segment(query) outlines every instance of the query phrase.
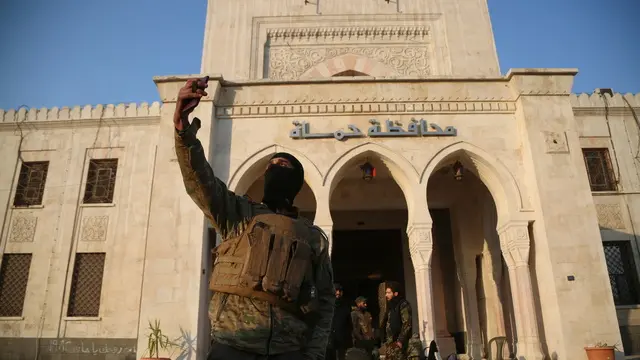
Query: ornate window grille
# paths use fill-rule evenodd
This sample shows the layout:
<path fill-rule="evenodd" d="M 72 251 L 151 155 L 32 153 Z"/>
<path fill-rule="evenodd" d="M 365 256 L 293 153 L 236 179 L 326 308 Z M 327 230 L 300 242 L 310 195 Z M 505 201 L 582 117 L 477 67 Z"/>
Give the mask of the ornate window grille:
<path fill-rule="evenodd" d="M 583 154 L 590 184 L 592 191 L 616 191 L 616 183 L 609 155 L 608 149 L 604 148 L 592 148 L 590 149 L 583 149 Z"/>
<path fill-rule="evenodd" d="M 116 179 L 118 159 L 93 159 L 95 160 L 90 160 L 86 186 L 83 201 L 85 203 L 112 203 L 114 194 Z"/>
<path fill-rule="evenodd" d="M 606 262 L 614 299 L 615 305 L 631 305 L 639 303 L 638 298 L 637 286 L 638 284 L 635 265 L 633 259 L 632 249 L 629 241 L 605 241 L 603 244 Z"/>
<path fill-rule="evenodd" d="M 17 317 L 22 316 L 28 280 L 32 254 L 4 254 L 2 257 L 2 264 L 0 268 L 0 316 L 5 317 Z"/>
<path fill-rule="evenodd" d="M 101 299 L 101 291 L 104 273 L 105 253 L 77 253 L 72 277 L 72 281 L 67 315 L 71 317 L 95 317 L 99 316 L 100 303 Z"/>
<path fill-rule="evenodd" d="M 48 161 L 43 161 L 39 162 L 26 162 L 22 163 L 18 180 L 14 202 L 14 206 L 19 207 L 35 205 L 41 205 L 48 171 L 49 163 Z"/>

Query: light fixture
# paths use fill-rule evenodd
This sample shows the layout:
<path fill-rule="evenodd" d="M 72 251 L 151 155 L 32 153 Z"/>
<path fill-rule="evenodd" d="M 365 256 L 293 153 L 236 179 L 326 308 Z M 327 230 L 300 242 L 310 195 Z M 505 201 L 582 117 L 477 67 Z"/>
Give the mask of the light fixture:
<path fill-rule="evenodd" d="M 454 175 L 454 178 L 458 181 L 462 180 L 462 179 L 464 168 L 460 161 L 456 161 L 453 165 L 452 167 Z"/>
<path fill-rule="evenodd" d="M 363 180 L 367 181 L 368 182 L 374 178 L 375 178 L 376 174 L 376 170 L 368 161 L 359 167 L 362 171 L 363 175 L 362 176 Z"/>

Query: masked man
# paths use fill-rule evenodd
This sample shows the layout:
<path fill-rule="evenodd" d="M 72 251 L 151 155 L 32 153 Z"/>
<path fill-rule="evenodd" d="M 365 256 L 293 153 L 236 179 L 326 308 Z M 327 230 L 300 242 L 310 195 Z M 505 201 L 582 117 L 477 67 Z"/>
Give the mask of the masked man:
<path fill-rule="evenodd" d="M 399 283 L 395 282 L 387 282 L 385 295 L 387 302 L 386 326 L 384 339 L 385 355 L 385 360 L 404 360 L 409 341 L 412 335 L 412 313 L 411 306 L 407 300 L 401 294 L 401 287 Z"/>
<path fill-rule="evenodd" d="M 297 209 L 293 206 L 294 198 L 302 188 L 304 177 L 303 167 L 295 157 L 286 153 L 275 154 L 270 160 L 265 172 L 264 198 L 261 203 L 255 203 L 228 190 L 225 184 L 215 176 L 205 157 L 203 148 L 196 135 L 201 123 L 197 117 L 189 124 L 188 117 L 205 93 L 206 84 L 190 79 L 179 92 L 174 118 L 176 154 L 187 192 L 215 228 L 223 241 L 214 251 L 215 258 L 209 288 L 215 292 L 208 307 L 212 330 L 212 339 L 208 360 L 281 359 L 323 359 L 331 326 L 335 299 L 332 268 L 328 252 L 328 240 L 323 232 L 306 220 L 297 217 Z"/>

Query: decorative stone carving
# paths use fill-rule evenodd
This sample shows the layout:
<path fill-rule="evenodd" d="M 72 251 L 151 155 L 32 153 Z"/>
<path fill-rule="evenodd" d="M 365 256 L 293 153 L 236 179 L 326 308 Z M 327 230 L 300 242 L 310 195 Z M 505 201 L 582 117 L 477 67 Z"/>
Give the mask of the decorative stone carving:
<path fill-rule="evenodd" d="M 108 216 L 92 216 L 84 218 L 82 228 L 82 241 L 106 241 L 107 232 L 108 224 L 109 219 Z"/>
<path fill-rule="evenodd" d="M 13 218 L 11 230 L 9 240 L 9 242 L 33 242 L 36 230 L 37 221 L 37 217 L 29 215 L 20 215 Z"/>
<path fill-rule="evenodd" d="M 421 270 L 431 268 L 431 261 L 432 257 L 433 245 L 430 228 L 415 228 L 409 231 L 409 251 L 415 270 Z"/>
<path fill-rule="evenodd" d="M 361 55 L 382 63 L 401 76 L 409 76 L 422 77 L 430 75 L 430 68 L 428 62 L 429 51 L 427 47 L 409 47 L 405 46 L 399 47 L 361 47 L 351 46 L 349 47 L 300 47 L 296 48 L 288 47 L 272 47 L 269 51 L 269 78 L 275 80 L 293 80 L 298 78 L 307 70 L 323 61 L 347 54 Z"/>
<path fill-rule="evenodd" d="M 324 114 L 394 114 L 409 115 L 467 113 L 507 114 L 515 112 L 515 103 L 507 100 L 471 100 L 445 101 L 427 98 L 415 99 L 392 98 L 352 99 L 345 98 L 339 99 L 317 99 L 290 100 L 278 101 L 271 104 L 267 101 L 261 101 L 261 104 L 250 104 L 240 103 L 233 105 L 223 105 L 216 107 L 216 115 L 217 119 L 240 118 L 298 116 L 310 116 Z"/>
<path fill-rule="evenodd" d="M 369 27 L 343 27 L 321 28 L 276 28 L 267 30 L 267 38 L 273 42 L 283 41 L 322 42 L 333 42 L 337 40 L 347 39 L 350 40 L 356 39 L 361 40 L 365 39 L 370 40 L 389 40 L 393 39 L 410 40 L 415 40 L 429 35 L 429 27 L 423 26 L 404 27 L 396 26 L 389 26 L 375 27 L 371 26 Z"/>
<path fill-rule="evenodd" d="M 598 224 L 601 228 L 614 229 L 626 229 L 622 215 L 622 210 L 619 204 L 596 204 L 596 211 L 598 214 Z"/>
<path fill-rule="evenodd" d="M 515 224 L 513 225 L 509 225 L 501 229 L 499 236 L 500 238 L 500 246 L 506 262 L 509 267 L 524 265 L 528 265 L 530 250 L 530 241 L 528 232 L 528 228 L 526 224 Z"/>
<path fill-rule="evenodd" d="M 269 102 L 264 100 L 264 104 L 239 104 L 216 107 L 216 118 L 220 119 L 239 118 L 253 118 L 258 117 L 263 118 L 289 116 L 319 116 L 325 114 L 393 114 L 408 115 L 470 113 L 501 114 L 510 114 L 515 112 L 515 103 L 511 101 L 470 100 L 466 101 L 429 101 L 426 97 L 422 100 L 414 99 L 388 99 L 380 98 L 376 103 L 376 98 L 369 101 L 357 99 L 316 99 L 285 101 L 279 101 L 275 104 L 266 104 Z"/>
<path fill-rule="evenodd" d="M 569 148 L 567 143 L 566 134 L 563 132 L 559 133 L 557 132 L 543 131 L 543 135 L 545 139 L 546 151 L 548 153 L 569 153 Z"/>

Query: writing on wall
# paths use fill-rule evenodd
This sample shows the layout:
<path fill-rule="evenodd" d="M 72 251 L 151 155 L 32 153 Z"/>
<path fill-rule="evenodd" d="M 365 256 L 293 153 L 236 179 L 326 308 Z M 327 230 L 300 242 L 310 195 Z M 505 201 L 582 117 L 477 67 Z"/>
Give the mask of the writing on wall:
<path fill-rule="evenodd" d="M 349 138 L 376 137 L 421 137 L 444 136 L 457 136 L 457 129 L 452 126 L 448 126 L 443 129 L 438 124 L 430 123 L 423 119 L 417 120 L 413 117 L 406 130 L 397 122 L 390 120 L 385 120 L 385 130 L 378 120 L 372 119 L 369 121 L 372 125 L 367 129 L 366 133 L 361 131 L 358 127 L 352 124 L 347 125 L 348 130 L 340 129 L 333 132 L 325 133 L 313 133 L 308 122 L 304 121 L 293 121 L 294 128 L 290 132 L 290 138 L 295 139 L 308 139 L 331 138 L 341 141 Z"/>

